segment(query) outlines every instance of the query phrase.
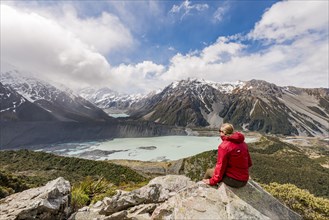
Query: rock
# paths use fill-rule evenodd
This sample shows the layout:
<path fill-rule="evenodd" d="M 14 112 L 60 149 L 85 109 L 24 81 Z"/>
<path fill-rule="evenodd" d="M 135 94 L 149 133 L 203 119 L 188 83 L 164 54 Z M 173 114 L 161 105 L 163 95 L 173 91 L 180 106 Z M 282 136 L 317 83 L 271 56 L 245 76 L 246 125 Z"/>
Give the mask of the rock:
<path fill-rule="evenodd" d="M 170 162 L 170 165 L 167 170 L 167 174 L 180 174 L 180 170 L 182 169 L 184 161 L 184 159 L 180 159 L 175 161 Z"/>
<path fill-rule="evenodd" d="M 172 197 L 156 208 L 152 214 L 151 219 L 209 219 L 211 216 L 211 219 L 258 219 L 263 220 L 278 219 L 289 219 L 297 220 L 302 219 L 301 216 L 289 209 L 265 191 L 257 184 L 254 181 L 250 180 L 246 186 L 238 189 L 230 187 L 222 183 L 220 185 L 218 189 L 206 185 L 200 182 L 189 187 Z"/>
<path fill-rule="evenodd" d="M 48 183 L 42 187 L 29 189 L 19 193 L 13 194 L 5 198 L 0 200 L 0 213 L 1 219 L 11 220 L 12 219 L 57 219 L 66 219 L 70 213 L 70 190 L 71 188 L 70 183 L 63 178 L 60 177 Z"/>
<path fill-rule="evenodd" d="M 111 198 L 107 198 L 102 201 L 105 203 L 105 208 L 102 209 L 100 213 L 102 214 L 109 215 L 122 210 L 142 204 L 158 203 L 163 202 L 180 190 L 194 183 L 188 177 L 182 176 L 169 175 L 162 177 L 157 177 L 150 181 L 148 185 L 141 188 L 128 193 L 122 194 L 119 193 Z"/>
<path fill-rule="evenodd" d="M 79 220 L 94 219 L 157 219 L 262 219 L 287 219 L 298 220 L 303 218 L 285 206 L 265 191 L 251 179 L 246 186 L 239 189 L 232 188 L 222 183 L 219 188 L 206 185 L 201 182 L 195 183 L 185 176 L 179 175 L 168 175 L 154 178 L 149 184 L 139 189 L 127 193 L 119 192 L 114 196 L 110 198 L 106 198 L 101 202 L 99 202 L 89 207 L 81 209 L 73 215 L 71 219 Z"/>

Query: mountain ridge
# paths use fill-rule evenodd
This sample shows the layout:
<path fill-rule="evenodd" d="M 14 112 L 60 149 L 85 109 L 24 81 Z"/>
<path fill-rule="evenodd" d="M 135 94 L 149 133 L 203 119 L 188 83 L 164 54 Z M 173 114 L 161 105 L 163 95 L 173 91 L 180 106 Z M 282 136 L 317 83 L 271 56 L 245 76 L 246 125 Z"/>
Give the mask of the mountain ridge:
<path fill-rule="evenodd" d="M 141 122 L 129 120 L 119 120 L 110 116 L 101 109 L 82 97 L 73 93 L 71 90 L 62 86 L 56 86 L 25 73 L 11 67 L 5 70 L 1 69 L 0 82 L 0 149 L 9 149 L 30 148 L 36 145 L 68 142 L 75 141 L 86 141 L 107 139 L 111 139 L 117 137 L 138 137 L 166 135 L 185 135 L 184 130 L 173 127 L 152 122 Z"/>
<path fill-rule="evenodd" d="M 6 72 L 1 72 L 0 81 L 5 86 L 10 86 L 15 91 L 31 103 L 33 103 L 51 114 L 59 121 L 105 121 L 111 118 L 99 108 L 93 105 L 93 104 L 79 96 L 74 95 L 72 91 L 63 88 L 59 89 L 56 87 L 32 76 L 29 76 L 17 70 L 11 70 Z M 2 100 L 2 105 L 5 105 L 4 100 Z"/>
<path fill-rule="evenodd" d="M 328 136 L 329 130 L 329 89 L 325 88 L 299 88 L 291 86 L 280 87 L 274 84 L 261 80 L 240 81 L 235 83 L 219 83 L 197 79 L 188 79 L 174 82 L 167 86 L 161 91 L 131 103 L 126 104 L 127 108 L 120 108 L 123 112 L 130 114 L 131 118 L 139 120 L 147 120 L 170 125 L 188 127 L 204 127 L 217 128 L 222 122 L 229 122 L 234 124 L 237 128 L 250 131 L 256 131 L 273 134 L 313 136 Z M 113 97 L 112 99 L 108 100 L 114 106 L 115 101 Z M 116 100 L 120 100 L 120 97 L 115 97 Z M 107 101 L 102 99 L 103 103 Z"/>
<path fill-rule="evenodd" d="M 79 90 L 77 95 L 68 88 L 59 88 L 41 80 L 28 76 L 17 70 L 13 69 L 2 72 L 0 79 L 3 86 L 8 86 L 27 100 L 45 110 L 59 121 L 85 122 L 114 121 L 110 114 L 115 113 L 124 113 L 130 115 L 130 120 L 141 121 L 148 121 L 165 125 L 183 127 L 203 127 L 212 129 L 217 128 L 224 122 L 230 122 L 238 129 L 249 131 L 256 131 L 269 134 L 312 136 L 329 136 L 329 88 L 299 88 L 291 86 L 282 87 L 262 80 L 239 81 L 234 83 L 222 83 L 209 81 L 202 79 L 189 79 L 172 82 L 162 90 L 155 91 L 146 95 L 138 94 L 132 95 L 122 94 L 105 87 L 98 90 L 92 88 Z M 0 108 L 2 120 L 20 120 L 15 116 L 11 116 L 14 109 Z M 13 102 L 7 103 L 10 99 L 4 98 L 0 101 L 2 106 L 14 106 Z M 34 112 L 30 110 L 26 112 Z"/>

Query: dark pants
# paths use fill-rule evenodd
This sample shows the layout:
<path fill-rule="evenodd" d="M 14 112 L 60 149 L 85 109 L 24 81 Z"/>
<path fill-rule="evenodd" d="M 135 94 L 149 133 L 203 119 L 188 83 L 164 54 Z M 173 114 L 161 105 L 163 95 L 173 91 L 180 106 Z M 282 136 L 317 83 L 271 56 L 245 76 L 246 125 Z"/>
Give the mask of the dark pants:
<path fill-rule="evenodd" d="M 242 181 L 236 180 L 227 176 L 223 175 L 225 176 L 223 177 L 222 182 L 223 182 L 227 185 L 235 188 L 239 188 L 244 186 L 246 185 L 248 181 Z M 213 176 L 214 172 L 215 169 L 213 168 L 209 169 L 208 168 L 204 176 L 204 179 L 209 179 Z"/>

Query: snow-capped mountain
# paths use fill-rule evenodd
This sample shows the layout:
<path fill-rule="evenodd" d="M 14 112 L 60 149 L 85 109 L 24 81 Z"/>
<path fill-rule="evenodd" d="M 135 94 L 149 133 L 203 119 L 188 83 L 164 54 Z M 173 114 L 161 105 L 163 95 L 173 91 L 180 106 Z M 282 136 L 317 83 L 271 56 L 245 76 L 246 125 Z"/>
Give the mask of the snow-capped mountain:
<path fill-rule="evenodd" d="M 65 91 L 23 72 L 13 68 L 9 70 L 6 68 L 5 70 L 1 69 L 0 81 L 5 86 L 10 86 L 11 89 L 19 94 L 31 103 L 40 107 L 54 116 L 57 120 L 62 121 L 107 121 L 110 117 L 106 113 L 88 101 L 80 97 L 75 95 L 68 89 Z M 1 111 L 5 110 L 1 105 Z M 10 109 L 13 111 L 16 109 Z"/>
<path fill-rule="evenodd" d="M 118 120 L 107 115 L 104 111 L 85 99 L 75 94 L 69 89 L 62 85 L 51 84 L 29 74 L 10 65 L 4 66 L 1 61 L 0 88 L 0 149 L 16 149 L 41 147 L 48 144 L 85 141 L 110 139 L 118 137 L 147 137 L 152 136 L 186 134 L 183 128 L 178 129 L 170 126 L 158 124 L 146 121 Z"/>
<path fill-rule="evenodd" d="M 1 105 L 0 116 L 0 120 L 5 121 L 55 121 L 56 119 L 52 114 L 35 104 L 30 102 L 14 90 L 9 86 L 5 86 L 0 82 L 0 101 Z"/>
<path fill-rule="evenodd" d="M 106 121 L 111 118 L 103 111 L 110 113 L 129 113 L 131 119 L 144 120 L 168 125 L 198 127 L 217 127 L 224 122 L 231 122 L 239 129 L 277 134 L 310 136 L 323 135 L 328 136 L 329 122 L 329 88 L 308 89 L 292 87 L 281 87 L 274 84 L 259 80 L 231 83 L 220 83 L 196 79 L 190 79 L 173 82 L 162 90 L 145 95 L 133 95 L 121 94 L 108 88 L 96 89 L 88 88 L 78 91 L 79 95 L 75 95 L 71 90 L 62 86 L 55 86 L 13 68 L 2 68 L 0 77 L 1 85 L 1 120 L 49 120 L 87 122 Z M 33 116 L 33 112 L 39 116 Z"/>
<path fill-rule="evenodd" d="M 144 101 L 142 107 L 136 111 L 132 112 L 131 116 L 137 119 L 141 119 L 158 122 L 165 124 L 183 126 L 204 126 L 217 127 L 224 122 L 232 122 L 237 128 L 260 132 L 289 135 L 303 135 L 307 136 L 320 135 L 328 135 L 329 123 L 329 89 L 320 88 L 316 89 L 305 89 L 293 87 L 280 87 L 264 81 L 258 80 L 253 80 L 245 82 L 229 83 L 222 84 L 203 80 L 193 79 L 189 79 L 172 83 L 161 92 Z"/>
<path fill-rule="evenodd" d="M 109 113 L 126 113 L 133 109 L 138 109 L 143 101 L 143 100 L 147 99 L 150 95 L 135 94 L 122 94 L 112 90 L 109 88 L 105 87 L 97 90 L 93 88 L 86 88 L 78 90 L 77 92 L 80 96 L 93 103 L 100 108 L 104 110 Z"/>

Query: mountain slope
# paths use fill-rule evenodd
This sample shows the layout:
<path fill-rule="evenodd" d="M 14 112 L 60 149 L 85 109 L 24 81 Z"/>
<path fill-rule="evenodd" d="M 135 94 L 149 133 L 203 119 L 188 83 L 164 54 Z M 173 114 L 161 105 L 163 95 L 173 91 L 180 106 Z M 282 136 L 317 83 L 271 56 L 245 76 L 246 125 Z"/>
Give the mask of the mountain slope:
<path fill-rule="evenodd" d="M 11 88 L 10 86 L 5 86 L 0 82 L 0 120 L 3 121 L 56 121 L 55 117 L 47 111 L 35 104 L 30 102 Z"/>
<path fill-rule="evenodd" d="M 133 110 L 139 109 L 147 98 L 154 94 L 143 95 L 139 94 L 131 94 L 133 95 L 126 94 L 122 94 L 112 90 L 106 87 L 100 89 L 86 88 L 78 90 L 77 93 L 82 97 L 94 104 L 98 107 L 102 109 L 106 112 L 110 114 L 115 113 L 128 113 Z"/>
<path fill-rule="evenodd" d="M 60 121 L 105 121 L 110 118 L 107 114 L 97 107 L 92 104 L 81 97 L 75 95 L 71 92 L 69 90 L 65 91 L 47 83 L 41 80 L 35 78 L 17 70 L 10 70 L 3 72 L 2 71 L 0 79 L 2 84 L 10 86 L 14 90 L 30 102 L 40 107 L 49 112 Z"/>
<path fill-rule="evenodd" d="M 131 112 L 131 116 L 137 119 L 149 120 L 171 125 L 186 126 L 218 127 L 223 122 L 232 122 L 236 127 L 252 131 L 259 131 L 267 133 L 290 135 L 304 135 L 308 136 L 321 135 L 328 135 L 329 107 L 329 89 L 306 89 L 291 87 L 280 87 L 264 81 L 254 80 L 232 84 L 222 84 L 194 79 L 189 79 L 173 83 L 166 87 L 162 92 L 155 95 L 143 102 L 143 106 L 136 111 Z"/>

